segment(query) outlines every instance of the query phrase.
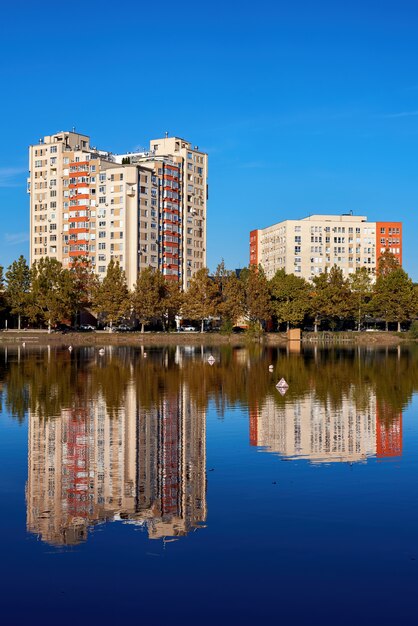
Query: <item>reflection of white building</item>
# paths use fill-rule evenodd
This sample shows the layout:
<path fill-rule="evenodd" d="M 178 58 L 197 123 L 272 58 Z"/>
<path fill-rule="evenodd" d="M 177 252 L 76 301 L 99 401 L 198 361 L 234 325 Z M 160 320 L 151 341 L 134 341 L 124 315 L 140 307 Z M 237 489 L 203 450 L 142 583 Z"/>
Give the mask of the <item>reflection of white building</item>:
<path fill-rule="evenodd" d="M 77 543 L 87 538 L 88 527 L 102 521 L 119 519 L 147 525 L 150 538 L 183 535 L 206 520 L 206 487 L 205 412 L 196 407 L 185 386 L 176 393 L 167 394 L 152 409 L 144 409 L 138 404 L 135 385 L 128 388 L 123 407 L 116 413 L 108 414 L 104 397 L 99 396 L 83 405 L 63 410 L 60 417 L 45 419 L 35 413 L 29 413 L 29 446 L 27 493 L 27 530 L 41 536 L 43 540 L 56 545 Z"/>
<path fill-rule="evenodd" d="M 337 409 L 330 403 L 319 403 L 313 390 L 306 396 L 282 404 L 273 396 L 269 396 L 261 406 L 250 410 L 250 438 L 252 445 L 263 447 L 266 451 L 280 454 L 287 457 L 296 457 L 308 459 L 314 462 L 349 461 L 359 461 L 376 454 L 376 397 L 371 392 L 367 406 L 357 411 L 353 386 L 348 395 L 342 396 L 341 404 Z"/>

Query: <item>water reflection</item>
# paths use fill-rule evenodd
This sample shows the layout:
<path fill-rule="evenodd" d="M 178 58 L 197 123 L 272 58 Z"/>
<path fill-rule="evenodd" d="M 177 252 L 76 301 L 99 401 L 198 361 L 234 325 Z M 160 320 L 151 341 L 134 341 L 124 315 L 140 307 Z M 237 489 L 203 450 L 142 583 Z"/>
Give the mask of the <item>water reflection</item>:
<path fill-rule="evenodd" d="M 334 407 L 327 402 L 320 404 L 313 389 L 307 396 L 279 406 L 272 397 L 267 398 L 261 406 L 250 409 L 250 443 L 267 451 L 279 454 L 291 459 L 296 458 L 308 459 L 313 462 L 356 462 L 365 460 L 368 456 L 376 456 L 382 458 L 402 455 L 402 413 L 394 412 L 391 407 L 378 402 L 372 388 L 366 406 L 359 411 L 356 406 L 354 386 L 343 396 L 339 407 Z"/>
<path fill-rule="evenodd" d="M 111 389 L 98 391 L 95 397 L 74 394 L 71 408 L 62 408 L 58 417 L 45 418 L 43 411 L 29 409 L 29 443 L 27 496 L 27 529 L 52 545 L 75 544 L 87 539 L 89 527 L 104 521 L 120 520 L 146 528 L 150 539 L 182 536 L 206 520 L 206 501 L 205 412 L 196 406 L 186 384 L 182 383 L 176 390 L 164 392 L 150 408 L 141 405 L 136 386 L 131 380 L 119 398 L 119 406 L 115 406 Z M 104 370 L 99 378 L 108 379 L 112 363 L 98 366 Z M 122 385 L 119 376 L 116 384 Z"/>
<path fill-rule="evenodd" d="M 328 350 L 304 349 L 301 354 L 262 347 L 209 349 L 201 346 L 183 346 L 170 348 L 106 348 L 104 357 L 95 348 L 79 348 L 72 351 L 56 348 L 9 349 L 0 359 L 0 400 L 19 422 L 28 417 L 28 476 L 26 492 L 28 530 L 53 545 L 75 544 L 86 540 L 93 527 L 101 522 L 119 520 L 145 530 L 151 539 L 183 536 L 204 524 L 207 516 L 206 497 L 206 411 L 211 403 L 220 417 L 233 405 L 249 415 L 250 445 L 291 459 L 301 458 L 316 462 L 359 462 L 373 456 L 382 459 L 402 455 L 402 412 L 418 386 L 418 354 L 416 350 L 362 349 Z M 275 384 L 283 375 L 290 387 L 284 397 L 278 393 Z M 207 363 L 210 354 L 214 356 L 214 365 Z"/>

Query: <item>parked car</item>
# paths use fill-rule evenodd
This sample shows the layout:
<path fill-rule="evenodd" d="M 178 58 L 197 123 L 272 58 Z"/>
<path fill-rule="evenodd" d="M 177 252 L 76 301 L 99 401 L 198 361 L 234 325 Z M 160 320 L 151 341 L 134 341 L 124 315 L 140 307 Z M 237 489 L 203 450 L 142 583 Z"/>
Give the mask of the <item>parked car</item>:
<path fill-rule="evenodd" d="M 180 329 L 181 331 L 188 332 L 195 332 L 196 330 L 195 326 L 187 325 L 185 326 L 181 326 Z"/>
<path fill-rule="evenodd" d="M 56 332 L 60 332 L 64 334 L 75 331 L 74 330 L 74 328 L 69 325 L 62 323 L 60 324 L 59 324 L 53 329 L 55 333 Z"/>
<path fill-rule="evenodd" d="M 125 324 L 122 324 L 118 326 L 113 329 L 117 332 L 128 332 L 132 330 L 130 327 Z"/>
<path fill-rule="evenodd" d="M 80 331 L 83 332 L 89 332 L 94 331 L 96 330 L 94 326 L 87 324 L 85 325 L 81 325 L 79 328 Z"/>

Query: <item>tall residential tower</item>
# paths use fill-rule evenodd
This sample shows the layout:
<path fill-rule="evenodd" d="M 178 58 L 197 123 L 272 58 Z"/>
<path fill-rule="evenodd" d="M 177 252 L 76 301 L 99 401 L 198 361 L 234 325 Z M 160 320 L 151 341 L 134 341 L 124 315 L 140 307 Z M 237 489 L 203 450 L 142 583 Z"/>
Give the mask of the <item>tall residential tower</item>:
<path fill-rule="evenodd" d="M 179 282 L 183 288 L 187 288 L 191 277 L 206 264 L 207 155 L 185 140 L 175 137 L 151 140 L 149 150 L 118 155 L 92 147 L 88 136 L 64 131 L 44 138 L 29 148 L 29 166 L 28 191 L 30 195 L 30 264 L 44 256 L 56 258 L 67 268 L 78 257 L 88 257 L 94 269 L 100 276 L 104 275 L 111 258 L 118 260 L 125 271 L 129 287 L 134 286 L 139 272 L 148 267 L 159 269 L 167 279 Z"/>

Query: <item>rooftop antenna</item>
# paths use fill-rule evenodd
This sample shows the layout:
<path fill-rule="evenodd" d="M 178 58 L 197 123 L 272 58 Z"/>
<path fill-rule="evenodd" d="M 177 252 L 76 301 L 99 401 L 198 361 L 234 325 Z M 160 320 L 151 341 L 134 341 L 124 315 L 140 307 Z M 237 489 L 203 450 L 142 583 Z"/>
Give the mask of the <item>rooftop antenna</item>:
<path fill-rule="evenodd" d="M 165 133 L 165 138 L 168 138 L 169 134 L 169 133 L 167 130 Z"/>

